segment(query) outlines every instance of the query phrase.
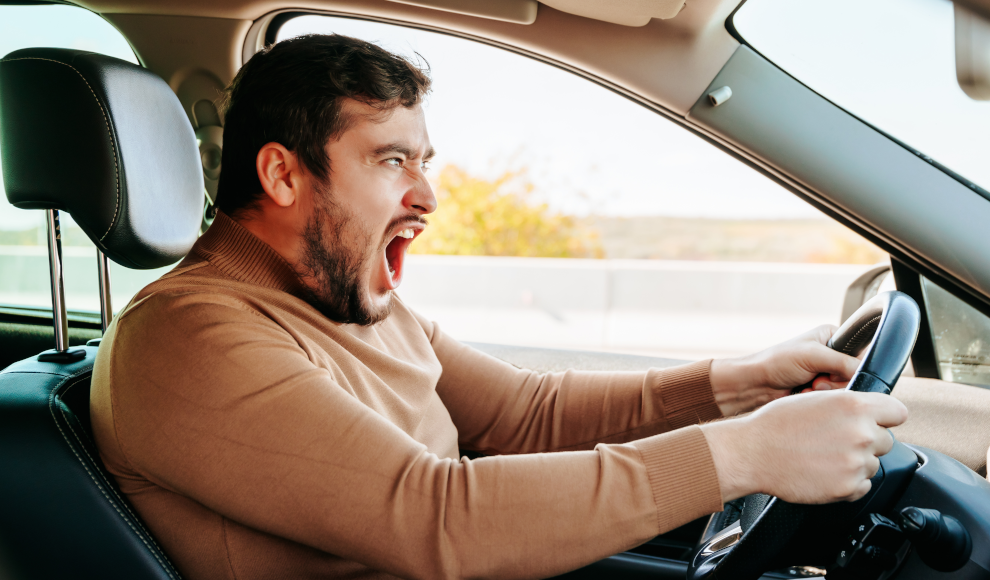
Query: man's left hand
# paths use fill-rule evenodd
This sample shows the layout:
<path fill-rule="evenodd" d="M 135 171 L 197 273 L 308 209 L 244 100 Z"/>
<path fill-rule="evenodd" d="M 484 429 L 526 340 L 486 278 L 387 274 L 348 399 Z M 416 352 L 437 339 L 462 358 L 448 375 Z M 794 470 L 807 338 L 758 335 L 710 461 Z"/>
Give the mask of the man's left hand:
<path fill-rule="evenodd" d="M 796 387 L 813 381 L 812 390 L 827 390 L 844 388 L 861 361 L 853 357 L 840 353 L 825 346 L 837 328 L 833 325 L 823 325 L 790 340 L 749 356 L 732 359 L 715 359 L 711 365 L 710 378 L 716 402 L 724 416 L 732 416 L 751 411 L 771 401 L 787 395 Z"/>

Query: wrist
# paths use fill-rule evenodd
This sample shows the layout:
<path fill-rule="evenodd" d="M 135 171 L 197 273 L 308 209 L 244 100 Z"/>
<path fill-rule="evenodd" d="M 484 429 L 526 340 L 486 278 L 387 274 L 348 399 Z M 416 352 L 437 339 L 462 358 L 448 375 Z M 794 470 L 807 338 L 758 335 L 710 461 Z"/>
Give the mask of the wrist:
<path fill-rule="evenodd" d="M 767 401 L 760 401 L 762 389 L 758 387 L 763 384 L 759 377 L 760 368 L 751 361 L 752 356 L 743 358 L 721 359 L 713 360 L 710 369 L 710 381 L 715 401 L 724 416 L 730 417 L 751 411 L 761 404 Z"/>
<path fill-rule="evenodd" d="M 718 477 L 723 503 L 755 493 L 762 488 L 755 479 L 759 470 L 753 468 L 752 457 L 747 456 L 747 450 L 754 449 L 749 440 L 752 431 L 750 418 L 741 418 L 710 423 L 701 426 L 709 446 Z"/>

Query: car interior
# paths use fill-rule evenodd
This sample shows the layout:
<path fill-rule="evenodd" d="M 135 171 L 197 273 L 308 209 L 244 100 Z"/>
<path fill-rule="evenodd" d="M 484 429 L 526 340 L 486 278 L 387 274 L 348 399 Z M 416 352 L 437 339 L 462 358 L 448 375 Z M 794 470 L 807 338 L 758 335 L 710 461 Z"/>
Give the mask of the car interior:
<path fill-rule="evenodd" d="M 870 269 L 848 287 L 833 348 L 861 356 L 863 362 L 851 388 L 888 393 L 907 404 L 912 418 L 893 431 L 899 443 L 883 460 L 870 494 L 856 503 L 802 507 L 757 494 L 725 506 L 725 511 L 688 524 L 631 550 L 564 576 L 568 578 L 943 578 L 990 578 L 990 483 L 986 482 L 990 429 L 990 391 L 983 374 L 990 363 L 990 265 L 985 224 L 990 223 L 990 192 L 847 110 L 775 64 L 737 30 L 734 18 L 748 3 L 735 0 L 626 0 L 606 3 L 578 0 L 58 0 L 98 15 L 121 33 L 137 57 L 138 65 L 86 50 L 40 46 L 16 50 L 0 59 L 0 137 L 5 194 L 12 206 L 45 214 L 52 308 L 0 304 L 0 547 L 0 578 L 181 578 L 101 464 L 89 431 L 89 382 L 102 331 L 113 317 L 108 260 L 135 271 L 166 267 L 182 258 L 210 221 L 224 136 L 216 98 L 245 61 L 278 38 L 280 28 L 297 17 L 314 14 L 388 24 L 463 38 L 540 61 L 626 98 L 738 160 L 891 255 L 889 264 Z M 990 99 L 990 1 L 956 1 L 956 71 L 960 89 L 972 99 Z M 635 370 L 679 364 L 682 360 L 625 354 L 475 343 L 482 350 L 518 366 L 538 370 Z M 97 272 L 69 272 L 64 265 L 60 221 L 67 213 L 98 249 Z M 64 280 L 71 275 L 97 279 L 102 312 L 81 312 L 65 306 Z M 45 5 L 48 0 L 0 0 L 0 7 Z M 879 292 L 885 278 L 897 291 Z M 961 356 L 943 354 L 950 343 Z"/>

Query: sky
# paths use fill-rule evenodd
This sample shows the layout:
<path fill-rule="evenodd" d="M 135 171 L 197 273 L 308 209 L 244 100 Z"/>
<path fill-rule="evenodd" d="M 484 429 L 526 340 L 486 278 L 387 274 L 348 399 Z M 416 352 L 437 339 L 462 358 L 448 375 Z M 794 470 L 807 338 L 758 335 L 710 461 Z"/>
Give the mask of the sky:
<path fill-rule="evenodd" d="M 350 19 L 310 16 L 291 20 L 281 31 L 282 38 L 308 32 L 338 32 L 375 41 L 402 54 L 419 53 L 429 64 L 435 87 L 425 106 L 431 138 L 439 153 L 433 171 L 452 162 L 484 177 L 525 168 L 542 196 L 556 209 L 581 215 L 591 213 L 619 216 L 651 215 L 745 219 L 818 218 L 821 214 L 764 177 L 657 114 L 573 74 L 492 46 L 434 33 Z M 956 85 L 954 71 L 952 5 L 944 0 L 749 0 L 736 16 L 736 26 L 747 40 L 768 58 L 828 98 L 985 187 L 990 188 L 990 103 L 969 100 Z M 126 41 L 108 23 L 81 9 L 62 6 L 0 6 L 0 55 L 25 45 L 82 47 L 135 61 Z M 37 218 L 0 202 L 0 228 L 20 228 Z"/>

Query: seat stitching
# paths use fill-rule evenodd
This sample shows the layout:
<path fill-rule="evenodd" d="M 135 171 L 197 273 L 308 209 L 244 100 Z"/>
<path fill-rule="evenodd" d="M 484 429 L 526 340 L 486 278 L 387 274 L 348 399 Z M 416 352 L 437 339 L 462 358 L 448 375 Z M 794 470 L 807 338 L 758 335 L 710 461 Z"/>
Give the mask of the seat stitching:
<path fill-rule="evenodd" d="M 76 457 L 83 466 L 87 473 L 97 486 L 105 498 L 141 540 L 152 555 L 163 568 L 170 578 L 176 580 L 169 569 L 169 565 L 162 561 L 145 539 L 141 531 L 136 528 L 120 510 L 116 503 L 107 493 L 89 468 L 79 455 L 60 426 L 54 412 L 55 402 L 55 394 L 65 382 L 64 380 L 50 395 L 50 409 L 57 427 Z M 78 435 L 73 431 L 73 435 L 76 439 L 89 460 L 95 464 Z M 79 379 L 66 387 L 66 393 L 74 386 L 85 380 L 87 377 L 79 377 Z M 68 425 L 68 418 L 63 408 L 60 410 Z M 124 507 L 132 517 L 137 518 L 126 505 Z M 77 374 L 65 380 L 78 377 Z M 155 543 L 155 548 L 161 549 Z M 89 371 L 81 371 L 84 373 Z"/>
<path fill-rule="evenodd" d="M 89 453 L 85 445 L 81 440 L 76 432 L 71 430 L 73 435 L 79 443 L 81 448 L 92 463 L 96 464 L 96 462 Z M 148 535 L 148 539 L 163 555 L 164 552 L 150 534 L 142 526 L 139 535 L 143 533 Z M 130 508 L 126 503 L 121 503 L 121 505 L 136 521 L 140 522 L 139 518 Z M 83 381 L 81 380 L 73 383 L 65 388 L 63 395 L 69 392 L 69 390 L 77 384 Z M 68 417 L 66 414 L 64 409 L 60 408 L 60 411 L 66 420 L 67 425 L 69 424 Z M 163 564 L 163 567 L 169 568 L 168 564 L 162 563 L 160 559 L 159 562 Z M 101 473 L 100 475 L 101 479 L 107 480 Z"/>
<path fill-rule="evenodd" d="M 82 465 L 101 493 L 120 516 L 141 540 L 152 555 L 172 580 L 179 580 L 169 571 L 170 566 L 165 563 L 152 548 L 142 534 L 123 513 L 98 480 L 73 446 L 60 425 L 54 411 L 56 394 L 60 387 L 73 378 L 79 379 L 66 388 L 66 392 L 74 386 L 87 378 L 77 374 L 68 377 L 51 392 L 49 399 L 50 410 L 57 428 L 73 453 Z M 77 435 L 73 432 L 76 439 L 79 443 L 87 457 L 92 462 L 92 458 Z M 80 375 L 92 371 L 88 369 L 81 371 Z M 65 411 L 61 410 L 63 417 L 67 419 Z M 127 507 L 129 513 L 134 516 Z"/>
<path fill-rule="evenodd" d="M 119 167 L 116 158 L 117 154 L 107 114 L 102 104 L 84 75 L 71 65 L 57 60 L 38 57 L 22 57 L 11 59 L 1 59 L 0 63 L 24 60 L 37 60 L 51 62 L 64 65 L 70 68 L 80 76 L 95 99 L 104 119 L 111 145 L 115 169 L 115 184 L 116 190 L 115 213 L 107 230 L 100 238 L 101 243 L 109 233 L 115 224 L 119 212 L 120 204 L 120 186 Z"/>
<path fill-rule="evenodd" d="M 5 369 L 4 371 L 0 372 L 0 377 L 18 374 L 40 374 L 54 376 L 58 376 L 66 378 L 73 376 L 69 374 L 64 374 L 55 372 L 35 371 L 9 370 Z"/>

